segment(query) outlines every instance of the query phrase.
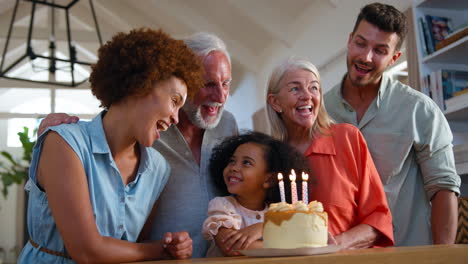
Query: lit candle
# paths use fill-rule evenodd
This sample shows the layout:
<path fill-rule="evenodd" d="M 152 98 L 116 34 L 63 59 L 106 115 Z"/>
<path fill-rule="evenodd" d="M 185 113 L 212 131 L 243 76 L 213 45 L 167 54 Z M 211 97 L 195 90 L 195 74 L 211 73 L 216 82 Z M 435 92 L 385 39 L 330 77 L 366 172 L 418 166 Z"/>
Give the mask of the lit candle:
<path fill-rule="evenodd" d="M 304 172 L 302 172 L 302 199 L 303 201 L 307 206 L 308 202 L 308 185 L 307 183 L 309 175 Z"/>
<path fill-rule="evenodd" d="M 292 204 L 293 204 L 298 201 L 297 192 L 297 188 L 295 180 L 296 180 L 296 175 L 293 169 L 292 169 L 289 177 L 291 182 L 291 196 Z"/>
<path fill-rule="evenodd" d="M 283 175 L 280 173 L 278 173 L 278 175 L 279 187 L 281 199 L 281 202 L 285 202 L 285 192 L 284 188 Z"/>

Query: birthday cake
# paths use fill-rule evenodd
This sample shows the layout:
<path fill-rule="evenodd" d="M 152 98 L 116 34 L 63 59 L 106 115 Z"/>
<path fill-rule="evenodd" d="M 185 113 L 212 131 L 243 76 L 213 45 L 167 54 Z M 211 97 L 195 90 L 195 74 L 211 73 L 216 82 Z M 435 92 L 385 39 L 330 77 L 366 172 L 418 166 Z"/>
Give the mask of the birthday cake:
<path fill-rule="evenodd" d="M 285 202 L 275 203 L 271 204 L 268 210 L 265 214 L 263 232 L 263 248 L 279 248 L 286 249 L 306 247 L 318 247 L 327 246 L 328 234 L 328 217 L 326 212 L 324 212 L 322 204 L 316 201 L 312 201 L 307 205 L 301 201 L 291 204 Z"/>

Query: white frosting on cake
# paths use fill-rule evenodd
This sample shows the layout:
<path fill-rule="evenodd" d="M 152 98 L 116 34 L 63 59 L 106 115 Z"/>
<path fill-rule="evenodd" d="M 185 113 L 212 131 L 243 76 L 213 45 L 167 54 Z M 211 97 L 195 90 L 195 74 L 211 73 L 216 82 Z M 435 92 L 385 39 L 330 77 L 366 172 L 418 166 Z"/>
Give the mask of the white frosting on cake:
<path fill-rule="evenodd" d="M 292 205 L 283 202 L 281 203 L 271 204 L 268 211 L 265 215 L 265 219 L 263 233 L 263 248 L 289 248 L 312 247 L 319 247 L 326 246 L 328 238 L 327 214 L 323 211 L 323 207 L 320 202 L 314 201 L 307 205 L 300 201 Z"/>

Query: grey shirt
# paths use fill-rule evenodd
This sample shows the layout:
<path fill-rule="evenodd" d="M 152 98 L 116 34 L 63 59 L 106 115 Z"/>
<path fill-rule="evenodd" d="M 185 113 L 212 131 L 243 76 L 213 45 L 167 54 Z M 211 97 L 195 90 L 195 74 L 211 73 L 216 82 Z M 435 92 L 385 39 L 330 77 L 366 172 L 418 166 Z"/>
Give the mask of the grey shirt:
<path fill-rule="evenodd" d="M 154 143 L 153 147 L 161 153 L 169 163 L 171 167 L 171 173 L 166 185 L 161 195 L 158 200 L 157 207 L 151 234 L 151 239 L 161 239 L 165 232 L 171 232 L 188 231 L 193 241 L 193 258 L 205 257 L 209 244 L 202 236 L 202 226 L 204 221 L 207 217 L 207 213 L 209 201 L 216 196 L 225 195 L 220 193 L 213 184 L 210 178 L 208 169 L 209 161 L 213 147 L 222 141 L 225 137 L 238 134 L 238 127 L 233 115 L 225 110 L 218 125 L 214 129 L 205 130 L 202 142 L 200 167 L 196 161 L 189 146 L 181 133 L 176 126 L 171 126 L 168 130 L 161 134 L 161 138 Z"/>
<path fill-rule="evenodd" d="M 450 190 L 458 194 L 461 181 L 456 172 L 452 144 L 452 134 L 446 118 L 435 103 L 428 97 L 406 85 L 399 82 L 384 74 L 382 78 L 378 94 L 358 124 L 355 109 L 343 99 L 341 91 L 341 83 L 335 87 L 325 95 L 324 100 L 327 111 L 337 122 L 353 124 L 360 129 L 366 140 L 373 159 L 383 183 L 388 202 L 393 218 L 395 246 L 403 246 L 432 244 L 431 223 L 431 206 L 430 201 L 435 193 L 441 190 Z"/>

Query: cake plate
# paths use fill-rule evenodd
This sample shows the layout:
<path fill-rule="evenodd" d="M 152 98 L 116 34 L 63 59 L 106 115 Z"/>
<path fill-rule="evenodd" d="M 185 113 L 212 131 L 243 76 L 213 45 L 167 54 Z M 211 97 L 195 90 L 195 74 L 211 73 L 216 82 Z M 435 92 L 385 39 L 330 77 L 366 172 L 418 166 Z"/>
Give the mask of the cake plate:
<path fill-rule="evenodd" d="M 339 245 L 329 245 L 322 247 L 306 247 L 289 249 L 267 248 L 262 248 L 246 250 L 240 250 L 241 253 L 246 256 L 257 257 L 270 257 L 293 256 L 299 256 L 314 255 L 331 253 L 339 251 L 343 247 Z"/>

